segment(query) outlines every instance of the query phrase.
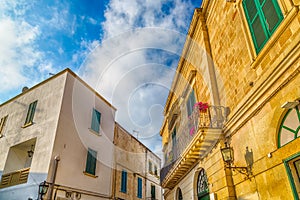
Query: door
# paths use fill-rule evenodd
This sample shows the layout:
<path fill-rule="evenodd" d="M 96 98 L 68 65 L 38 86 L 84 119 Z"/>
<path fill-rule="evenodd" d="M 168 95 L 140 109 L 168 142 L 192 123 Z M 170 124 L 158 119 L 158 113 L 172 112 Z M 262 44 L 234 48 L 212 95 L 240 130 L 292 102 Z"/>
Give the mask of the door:
<path fill-rule="evenodd" d="M 204 169 L 200 169 L 202 170 L 199 173 L 197 183 L 198 200 L 207 200 L 211 199 L 209 197 L 209 192 L 207 179 L 206 174 Z"/>

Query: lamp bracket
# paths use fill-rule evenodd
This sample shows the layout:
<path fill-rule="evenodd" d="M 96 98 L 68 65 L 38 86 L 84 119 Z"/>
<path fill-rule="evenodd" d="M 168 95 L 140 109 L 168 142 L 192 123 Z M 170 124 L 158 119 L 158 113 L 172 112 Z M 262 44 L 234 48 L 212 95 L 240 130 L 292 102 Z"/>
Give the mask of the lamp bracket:
<path fill-rule="evenodd" d="M 239 172 L 239 173 L 247 176 L 248 179 L 250 175 L 252 175 L 251 169 L 248 167 L 242 167 L 232 166 L 227 167 L 234 170 L 232 171 L 236 171 Z"/>

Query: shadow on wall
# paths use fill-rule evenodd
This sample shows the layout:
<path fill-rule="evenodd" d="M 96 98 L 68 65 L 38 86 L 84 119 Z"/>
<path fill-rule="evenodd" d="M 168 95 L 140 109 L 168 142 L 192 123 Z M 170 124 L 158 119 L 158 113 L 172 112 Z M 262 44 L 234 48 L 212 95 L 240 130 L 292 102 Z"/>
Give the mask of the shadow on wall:
<path fill-rule="evenodd" d="M 0 191 L 0 200 L 26 200 L 30 199 L 34 200 L 38 198 L 38 192 L 39 184 L 45 180 L 46 180 L 47 176 L 47 174 L 43 173 L 29 173 L 28 179 L 27 183 L 20 184 L 8 187 L 1 188 Z M 2 177 L 3 171 L 0 171 L 0 175 L 2 179 Z"/>

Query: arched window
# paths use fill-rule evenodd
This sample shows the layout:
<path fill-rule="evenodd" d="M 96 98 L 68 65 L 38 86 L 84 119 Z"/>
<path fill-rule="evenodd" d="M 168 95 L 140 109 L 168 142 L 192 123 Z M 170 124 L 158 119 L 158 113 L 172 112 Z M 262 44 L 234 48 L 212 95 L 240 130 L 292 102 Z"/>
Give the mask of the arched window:
<path fill-rule="evenodd" d="M 300 128 L 300 113 L 299 111 L 300 107 L 298 104 L 298 106 L 292 109 L 289 109 L 288 111 L 283 118 L 283 119 L 281 122 L 281 123 L 278 134 L 278 146 L 279 148 L 290 142 L 294 140 L 298 137 L 300 136 L 299 132 Z"/>
<path fill-rule="evenodd" d="M 197 182 L 197 186 L 198 200 L 209 200 L 209 191 L 207 177 L 204 169 L 200 169 L 202 170 L 199 173 Z"/>
<path fill-rule="evenodd" d="M 176 200 L 183 200 L 182 192 L 180 188 L 178 188 L 177 191 L 177 195 Z"/>

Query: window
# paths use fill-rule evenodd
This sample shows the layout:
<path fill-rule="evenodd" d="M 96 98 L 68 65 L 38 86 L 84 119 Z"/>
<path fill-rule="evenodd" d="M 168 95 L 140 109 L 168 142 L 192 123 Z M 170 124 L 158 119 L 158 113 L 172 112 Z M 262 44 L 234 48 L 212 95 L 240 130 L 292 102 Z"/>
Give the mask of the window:
<path fill-rule="evenodd" d="M 151 200 L 155 200 L 156 198 L 156 190 L 155 192 L 156 188 L 155 190 L 155 185 L 151 185 Z"/>
<path fill-rule="evenodd" d="M 4 116 L 6 117 L 2 117 L 0 123 L 0 139 L 3 135 L 3 130 L 8 117 L 9 116 Z"/>
<path fill-rule="evenodd" d="M 142 178 L 138 177 L 137 179 L 138 183 L 137 192 L 137 196 L 138 198 L 142 198 Z"/>
<path fill-rule="evenodd" d="M 149 171 L 149 173 L 152 173 L 152 163 L 153 162 L 149 161 L 149 167 L 148 165 Z"/>
<path fill-rule="evenodd" d="M 154 175 L 158 176 L 156 175 L 158 175 L 157 169 L 157 166 L 155 164 L 154 169 Z"/>
<path fill-rule="evenodd" d="M 177 196 L 176 200 L 183 200 L 182 192 L 180 188 L 178 188 L 177 191 Z"/>
<path fill-rule="evenodd" d="M 33 102 L 29 105 L 29 106 L 26 118 L 24 125 L 27 126 L 25 125 L 29 125 L 33 123 L 33 120 L 37 104 L 37 101 Z"/>
<path fill-rule="evenodd" d="M 284 164 L 286 169 L 290 184 L 294 198 L 295 199 L 299 199 L 300 189 L 300 153 L 297 153 L 284 160 Z"/>
<path fill-rule="evenodd" d="M 245 12 L 246 17 L 252 37 L 257 54 L 269 39 L 279 25 L 283 18 L 282 13 L 276 0 L 244 0 L 243 5 Z"/>
<path fill-rule="evenodd" d="M 99 133 L 100 129 L 100 123 L 101 113 L 95 109 L 93 109 L 92 114 L 92 118 L 91 129 L 96 132 Z"/>
<path fill-rule="evenodd" d="M 173 131 L 171 137 L 172 135 L 172 150 L 173 156 L 172 161 L 177 159 L 177 147 L 178 149 L 177 145 L 176 132 L 176 127 L 174 127 Z"/>
<path fill-rule="evenodd" d="M 190 94 L 188 98 L 187 105 L 186 105 L 187 107 L 187 111 L 189 117 L 192 113 L 193 111 L 193 108 L 196 102 L 195 97 L 194 90 L 192 90 L 192 92 Z"/>
<path fill-rule="evenodd" d="M 121 192 L 126 193 L 127 189 L 127 173 L 124 169 L 122 172 L 121 179 Z"/>
<path fill-rule="evenodd" d="M 281 123 L 278 134 L 278 146 L 279 148 L 284 145 L 294 140 L 300 136 L 300 110 L 300 106 L 298 106 L 292 109 L 289 109 L 283 118 L 283 119 L 281 122 Z"/>
<path fill-rule="evenodd" d="M 208 196 L 209 198 L 209 193 L 207 177 L 205 172 L 204 169 L 200 169 L 202 170 L 199 172 L 197 183 L 197 187 L 198 199 L 203 199 L 201 198 L 206 199 Z"/>
<path fill-rule="evenodd" d="M 95 175 L 96 168 L 97 156 L 97 152 L 89 148 L 88 149 L 86 164 L 86 168 L 85 172 L 88 174 Z"/>

